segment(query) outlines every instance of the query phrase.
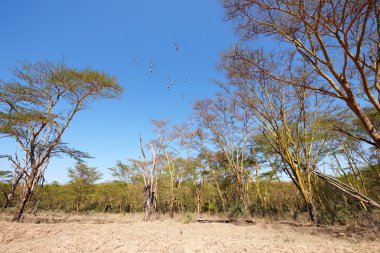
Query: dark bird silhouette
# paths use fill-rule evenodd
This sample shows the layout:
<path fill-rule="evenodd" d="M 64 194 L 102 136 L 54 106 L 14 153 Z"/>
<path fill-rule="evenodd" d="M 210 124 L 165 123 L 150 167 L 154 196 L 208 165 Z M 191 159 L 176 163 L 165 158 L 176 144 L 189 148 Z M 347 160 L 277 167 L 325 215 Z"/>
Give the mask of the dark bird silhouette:
<path fill-rule="evenodd" d="M 180 48 L 178 43 L 174 43 L 175 50 L 178 51 L 179 51 L 179 47 Z"/>

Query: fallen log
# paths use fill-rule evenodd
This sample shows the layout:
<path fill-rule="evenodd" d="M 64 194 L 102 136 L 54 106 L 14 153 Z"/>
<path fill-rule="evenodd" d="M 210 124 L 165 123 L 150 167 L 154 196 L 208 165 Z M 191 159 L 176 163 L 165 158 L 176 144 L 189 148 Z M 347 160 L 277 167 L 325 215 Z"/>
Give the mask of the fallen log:
<path fill-rule="evenodd" d="M 203 223 L 224 223 L 241 224 L 256 224 L 255 222 L 249 219 L 207 219 L 199 218 L 194 220 L 196 221 L 194 222 Z"/>

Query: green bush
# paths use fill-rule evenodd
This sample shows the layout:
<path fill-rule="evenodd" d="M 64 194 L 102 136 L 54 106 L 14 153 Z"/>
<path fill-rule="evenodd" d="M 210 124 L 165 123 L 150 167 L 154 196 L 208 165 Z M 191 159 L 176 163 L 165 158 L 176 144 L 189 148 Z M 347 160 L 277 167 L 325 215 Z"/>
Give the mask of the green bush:
<path fill-rule="evenodd" d="M 243 206 L 241 205 L 237 205 L 230 207 L 228 211 L 228 217 L 231 218 L 237 218 L 247 216 L 247 212 Z"/>
<path fill-rule="evenodd" d="M 192 213 L 188 212 L 185 214 L 185 218 L 183 223 L 186 224 L 193 223 L 194 221 L 194 217 Z"/>

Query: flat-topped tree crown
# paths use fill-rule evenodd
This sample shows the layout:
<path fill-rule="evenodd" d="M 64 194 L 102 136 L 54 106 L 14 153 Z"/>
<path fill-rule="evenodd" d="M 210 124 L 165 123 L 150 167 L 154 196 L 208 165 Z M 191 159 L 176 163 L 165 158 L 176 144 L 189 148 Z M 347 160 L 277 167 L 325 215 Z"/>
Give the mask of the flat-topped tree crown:
<path fill-rule="evenodd" d="M 26 195 L 30 195 L 30 191 L 42 176 L 51 157 L 66 154 L 80 161 L 90 155 L 71 148 L 61 141 L 62 135 L 67 128 L 77 112 L 88 107 L 95 100 L 103 98 L 118 98 L 122 92 L 122 88 L 114 77 L 107 74 L 90 68 L 80 69 L 72 68 L 63 63 L 42 62 L 32 63 L 21 63 L 12 70 L 15 78 L 12 82 L 0 82 L 0 136 L 12 137 L 20 146 L 25 158 L 21 162 L 19 154 L 11 155 L 2 155 L 11 161 L 13 166 L 27 183 L 25 199 Z"/>
<path fill-rule="evenodd" d="M 116 98 L 121 94 L 122 90 L 115 77 L 110 76 L 105 73 L 88 68 L 81 70 L 69 67 L 62 63 L 40 62 L 35 64 L 29 63 L 22 63 L 17 67 L 12 70 L 16 78 L 13 82 L 1 82 L 0 87 L 0 134 L 15 137 L 16 141 L 20 143 L 25 152 L 30 152 L 30 146 L 39 143 L 40 148 L 44 146 L 50 152 L 51 146 L 60 143 L 60 138 L 76 113 L 81 110 L 89 106 L 90 102 L 96 99 L 103 98 Z M 44 145 L 38 141 L 44 139 Z"/>

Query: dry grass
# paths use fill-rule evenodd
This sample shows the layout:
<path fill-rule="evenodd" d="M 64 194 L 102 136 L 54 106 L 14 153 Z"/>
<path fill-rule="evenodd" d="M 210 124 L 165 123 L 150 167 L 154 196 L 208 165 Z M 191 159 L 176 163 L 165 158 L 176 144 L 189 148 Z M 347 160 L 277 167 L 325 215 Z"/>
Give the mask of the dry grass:
<path fill-rule="evenodd" d="M 0 215 L 0 252 L 319 252 L 380 252 L 380 243 L 377 236 L 372 238 L 360 233 L 350 231 L 350 227 L 323 227 L 315 228 L 308 225 L 291 222 L 276 222 L 255 219 L 255 223 L 251 224 L 243 223 L 193 223 L 185 224 L 189 219 L 184 215 L 179 215 L 170 221 L 166 215 L 159 215 L 157 220 L 149 222 L 142 222 L 143 214 L 104 214 L 72 215 L 56 213 L 45 213 L 37 216 L 27 215 L 22 223 L 10 223 L 10 216 L 6 214 Z M 223 217 L 201 217 L 216 220 Z"/>

